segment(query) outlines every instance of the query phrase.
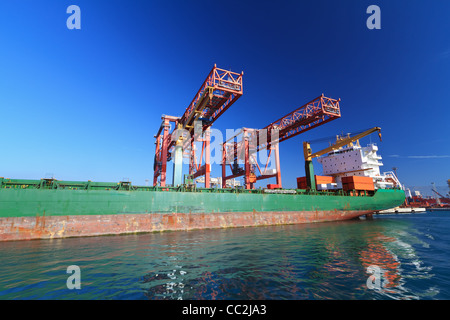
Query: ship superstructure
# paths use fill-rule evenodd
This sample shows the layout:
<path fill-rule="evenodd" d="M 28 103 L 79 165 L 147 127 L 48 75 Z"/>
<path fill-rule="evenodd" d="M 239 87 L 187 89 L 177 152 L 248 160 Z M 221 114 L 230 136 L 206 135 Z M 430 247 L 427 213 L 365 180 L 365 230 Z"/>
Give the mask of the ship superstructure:
<path fill-rule="evenodd" d="M 373 179 L 375 189 L 381 189 L 397 187 L 401 188 L 401 185 L 394 172 L 387 172 L 381 173 L 380 169 L 383 165 L 381 156 L 377 154 L 378 148 L 377 144 L 372 143 L 362 148 L 358 142 L 355 144 L 349 145 L 337 150 L 333 150 L 326 155 L 318 158 L 318 162 L 323 166 L 323 174 L 327 176 L 333 176 L 337 185 L 341 185 L 343 177 L 355 176 L 370 177 Z"/>

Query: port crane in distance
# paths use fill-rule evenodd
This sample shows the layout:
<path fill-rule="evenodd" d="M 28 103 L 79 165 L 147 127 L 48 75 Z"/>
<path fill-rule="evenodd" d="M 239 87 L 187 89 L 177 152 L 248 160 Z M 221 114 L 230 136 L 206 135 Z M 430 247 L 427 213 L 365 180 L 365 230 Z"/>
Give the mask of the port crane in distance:
<path fill-rule="evenodd" d="M 442 198 L 448 198 L 444 196 L 436 190 L 434 189 L 431 190 Z"/>
<path fill-rule="evenodd" d="M 374 127 L 361 133 L 357 134 L 352 137 L 351 138 L 349 134 L 347 137 L 342 137 L 338 138 L 336 142 L 332 145 L 322 150 L 312 153 L 310 142 L 303 142 L 303 147 L 305 162 L 305 173 L 306 177 L 307 185 L 311 190 L 315 190 L 316 186 L 314 174 L 314 170 L 312 162 L 312 159 L 319 157 L 334 150 L 337 150 L 342 147 L 349 144 L 377 131 L 381 142 L 381 127 Z"/>
<path fill-rule="evenodd" d="M 435 194 L 439 196 L 439 197 L 436 197 L 436 203 L 439 205 L 441 205 L 440 196 L 443 199 L 449 199 L 438 192 L 435 186 L 435 184 L 436 183 L 432 182 L 432 190 Z"/>

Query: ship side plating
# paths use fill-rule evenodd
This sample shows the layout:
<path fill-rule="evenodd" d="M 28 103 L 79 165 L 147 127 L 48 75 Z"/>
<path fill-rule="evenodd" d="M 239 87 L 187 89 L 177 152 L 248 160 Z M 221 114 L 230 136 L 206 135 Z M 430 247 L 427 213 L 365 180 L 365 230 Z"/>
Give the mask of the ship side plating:
<path fill-rule="evenodd" d="M 178 230 L 305 223 L 351 219 L 374 211 L 395 207 L 404 201 L 405 196 L 403 191 L 397 189 L 377 190 L 364 196 L 352 196 L 341 190 L 333 192 L 312 192 L 299 189 L 283 190 L 201 189 L 189 189 L 182 187 L 137 187 L 127 183 L 70 182 L 51 180 L 18 180 L 2 179 L 0 189 L 0 240 L 17 240 L 99 235 Z"/>

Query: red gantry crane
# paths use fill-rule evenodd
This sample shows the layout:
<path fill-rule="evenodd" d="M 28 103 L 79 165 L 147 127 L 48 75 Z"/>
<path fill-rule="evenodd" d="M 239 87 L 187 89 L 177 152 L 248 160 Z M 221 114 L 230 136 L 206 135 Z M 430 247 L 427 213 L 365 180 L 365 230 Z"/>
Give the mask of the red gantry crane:
<path fill-rule="evenodd" d="M 174 169 L 173 186 L 182 184 L 182 165 L 183 149 L 186 150 L 190 146 L 190 153 L 189 174 L 194 178 L 205 175 L 205 187 L 210 188 L 210 127 L 243 93 L 243 72 L 237 73 L 218 68 L 215 64 L 192 101 L 188 106 L 181 117 L 177 117 L 162 115 L 163 121 L 160 128 L 155 136 L 156 140 L 154 167 L 154 175 L 153 186 L 157 185 L 159 176 L 161 186 L 166 186 L 166 181 L 167 161 L 174 160 Z M 195 144 L 197 141 L 202 142 L 202 149 L 200 155 L 196 155 Z M 201 126 L 201 130 L 194 130 L 196 124 Z"/>
<path fill-rule="evenodd" d="M 269 188 L 282 188 L 278 143 L 286 140 L 340 117 L 340 100 L 328 98 L 322 95 L 304 105 L 265 127 L 263 130 L 244 128 L 236 135 L 228 140 L 223 144 L 222 167 L 222 187 L 225 188 L 227 180 L 242 176 L 245 176 L 245 189 L 252 189 L 255 182 L 259 180 L 276 177 L 276 185 L 268 185 Z M 255 156 L 257 152 L 264 150 L 269 151 L 265 167 L 261 169 Z M 275 160 L 275 170 L 268 171 L 267 166 L 273 152 Z M 243 135 L 241 141 L 235 143 L 234 139 L 239 135 Z M 227 165 L 231 170 L 231 174 L 227 176 Z M 243 160 L 242 168 L 239 163 L 239 159 Z M 259 175 L 255 174 L 257 168 Z"/>

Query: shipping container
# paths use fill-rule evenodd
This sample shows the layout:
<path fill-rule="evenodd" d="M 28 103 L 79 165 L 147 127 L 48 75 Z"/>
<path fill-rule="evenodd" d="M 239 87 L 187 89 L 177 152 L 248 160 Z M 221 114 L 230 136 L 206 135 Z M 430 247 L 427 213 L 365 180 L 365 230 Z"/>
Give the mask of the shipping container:
<path fill-rule="evenodd" d="M 329 184 L 334 183 L 336 182 L 334 177 L 330 176 L 319 176 L 315 175 L 315 180 L 316 186 L 320 184 Z M 306 189 L 307 187 L 306 177 L 298 177 L 297 180 L 297 188 L 300 189 Z"/>

